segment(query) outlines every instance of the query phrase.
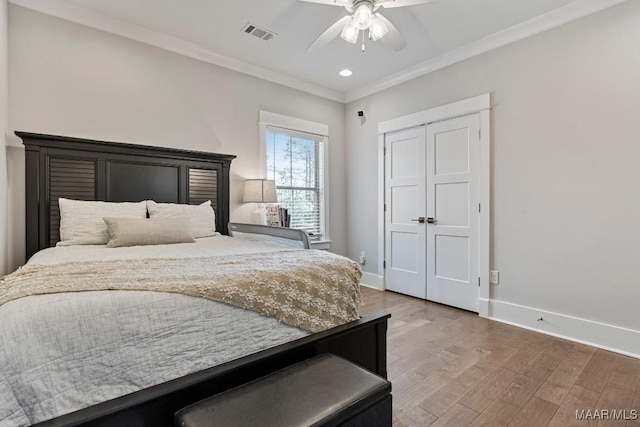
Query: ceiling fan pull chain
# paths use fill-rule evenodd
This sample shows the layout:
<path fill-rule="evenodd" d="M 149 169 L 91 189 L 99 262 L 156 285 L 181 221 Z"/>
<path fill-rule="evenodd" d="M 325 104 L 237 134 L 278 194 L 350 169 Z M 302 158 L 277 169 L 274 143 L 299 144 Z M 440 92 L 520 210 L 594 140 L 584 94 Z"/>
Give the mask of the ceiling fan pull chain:
<path fill-rule="evenodd" d="M 363 29 L 362 34 L 362 52 L 365 53 L 365 32 Z"/>

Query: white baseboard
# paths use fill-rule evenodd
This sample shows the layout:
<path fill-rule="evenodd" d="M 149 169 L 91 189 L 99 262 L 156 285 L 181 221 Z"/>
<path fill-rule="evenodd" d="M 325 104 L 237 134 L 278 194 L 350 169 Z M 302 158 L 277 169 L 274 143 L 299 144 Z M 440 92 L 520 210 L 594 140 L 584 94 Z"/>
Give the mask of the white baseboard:
<path fill-rule="evenodd" d="M 490 313 L 489 309 L 490 305 L 490 300 L 485 298 L 479 298 L 479 309 L 478 313 L 480 317 L 487 318 L 489 318 Z"/>
<path fill-rule="evenodd" d="M 384 282 L 383 277 L 378 275 L 366 272 L 363 272 L 362 279 L 361 277 L 360 285 L 371 288 L 376 289 L 381 291 L 384 290 Z"/>
<path fill-rule="evenodd" d="M 636 358 L 640 358 L 640 331 L 548 311 L 496 300 L 489 300 L 488 315 L 490 319 L 549 335 L 619 353 Z"/>

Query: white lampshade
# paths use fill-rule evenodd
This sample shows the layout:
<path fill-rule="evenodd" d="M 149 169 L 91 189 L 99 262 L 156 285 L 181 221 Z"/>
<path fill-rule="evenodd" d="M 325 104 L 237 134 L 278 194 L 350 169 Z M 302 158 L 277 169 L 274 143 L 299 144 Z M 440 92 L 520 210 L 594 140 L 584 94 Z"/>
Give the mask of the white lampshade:
<path fill-rule="evenodd" d="M 356 43 L 358 37 L 359 31 L 352 18 L 344 27 L 341 33 L 341 37 L 346 41 L 350 43 Z"/>
<path fill-rule="evenodd" d="M 250 179 L 245 181 L 244 195 L 243 201 L 249 203 L 249 202 L 260 203 L 277 203 L 277 198 L 276 185 L 274 180 L 258 179 Z"/>
<path fill-rule="evenodd" d="M 389 30 L 387 26 L 383 21 L 383 20 L 379 18 L 379 14 L 375 14 L 373 17 L 369 28 L 372 40 L 376 41 L 386 35 Z"/>
<path fill-rule="evenodd" d="M 371 22 L 372 16 L 372 10 L 370 4 L 365 3 L 358 6 L 353 16 L 353 21 L 356 27 L 360 30 L 364 30 L 369 28 Z"/>

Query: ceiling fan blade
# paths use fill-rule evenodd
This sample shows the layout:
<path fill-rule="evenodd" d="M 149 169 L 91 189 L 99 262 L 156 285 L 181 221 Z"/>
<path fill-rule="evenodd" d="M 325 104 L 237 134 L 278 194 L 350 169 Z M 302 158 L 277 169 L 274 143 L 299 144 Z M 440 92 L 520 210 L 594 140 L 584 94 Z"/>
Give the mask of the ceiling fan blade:
<path fill-rule="evenodd" d="M 342 18 L 332 25 L 315 39 L 307 48 L 306 51 L 309 52 L 316 50 L 319 48 L 324 46 L 339 34 L 341 33 L 344 27 L 351 18 L 351 16 L 347 15 Z"/>
<path fill-rule="evenodd" d="M 399 7 L 410 6 L 427 3 L 434 1 L 435 0 L 377 0 L 375 3 L 376 6 L 381 6 L 385 8 L 395 8 Z M 308 0 L 301 0 L 306 1 Z"/>
<path fill-rule="evenodd" d="M 405 40 L 397 28 L 387 19 L 379 13 L 374 14 L 386 25 L 388 29 L 388 33 L 378 40 L 386 46 L 396 51 L 403 49 L 407 45 Z"/>
<path fill-rule="evenodd" d="M 344 6 L 346 7 L 354 5 L 352 0 L 299 0 L 301 1 L 313 3 L 323 4 L 327 5 Z"/>

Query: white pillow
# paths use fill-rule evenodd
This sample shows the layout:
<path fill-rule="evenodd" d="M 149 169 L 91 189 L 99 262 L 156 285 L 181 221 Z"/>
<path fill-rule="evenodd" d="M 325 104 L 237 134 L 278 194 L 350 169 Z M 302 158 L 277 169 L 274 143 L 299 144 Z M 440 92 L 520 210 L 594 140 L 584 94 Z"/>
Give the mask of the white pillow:
<path fill-rule="evenodd" d="M 193 238 L 199 238 L 213 236 L 216 231 L 215 214 L 210 200 L 198 205 L 193 205 L 166 203 L 157 203 L 151 200 L 147 200 L 147 208 L 150 219 L 183 218 L 188 218 L 191 226 L 191 230 Z"/>
<path fill-rule="evenodd" d="M 61 198 L 58 200 L 60 211 L 60 241 L 57 246 L 105 244 L 109 241 L 106 224 L 102 218 L 106 217 L 133 218 L 146 218 L 147 213 L 145 201 L 135 203 L 127 202 L 122 203 L 93 201 L 81 201 Z"/>

